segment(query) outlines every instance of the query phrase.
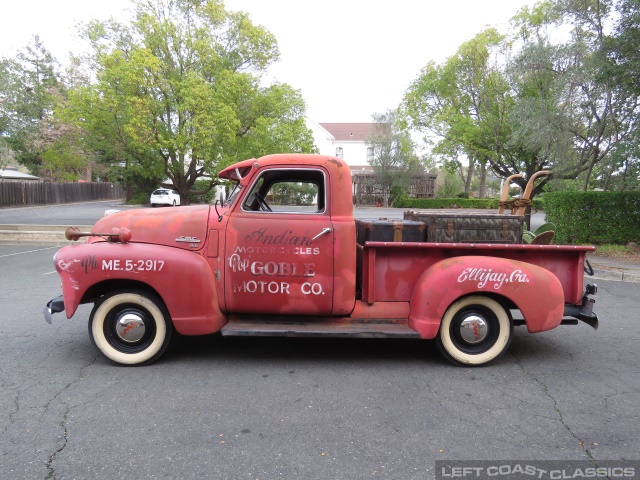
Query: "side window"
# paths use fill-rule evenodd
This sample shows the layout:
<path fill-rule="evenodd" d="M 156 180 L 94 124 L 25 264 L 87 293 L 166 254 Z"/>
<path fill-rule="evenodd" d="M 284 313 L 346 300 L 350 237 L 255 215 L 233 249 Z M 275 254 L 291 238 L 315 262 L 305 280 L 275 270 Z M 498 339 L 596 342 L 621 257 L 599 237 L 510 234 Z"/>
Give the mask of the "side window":
<path fill-rule="evenodd" d="M 243 203 L 242 209 L 246 211 L 254 211 L 284 213 L 299 213 L 308 214 L 323 213 L 325 209 L 325 177 L 323 171 L 310 169 L 290 170 L 266 170 L 252 186 Z"/>

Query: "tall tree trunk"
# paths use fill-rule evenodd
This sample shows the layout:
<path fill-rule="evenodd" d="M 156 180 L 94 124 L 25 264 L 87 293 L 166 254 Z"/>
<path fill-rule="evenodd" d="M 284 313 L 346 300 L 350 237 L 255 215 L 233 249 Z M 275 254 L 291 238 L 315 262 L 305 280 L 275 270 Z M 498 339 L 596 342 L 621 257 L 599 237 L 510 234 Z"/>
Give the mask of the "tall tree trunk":
<path fill-rule="evenodd" d="M 469 162 L 469 166 L 467 171 L 467 175 L 465 181 L 465 188 L 464 192 L 467 197 L 470 195 L 471 184 L 474 172 L 475 166 L 475 162 L 470 160 Z"/>
<path fill-rule="evenodd" d="M 92 172 L 93 166 L 91 161 L 89 161 L 89 163 L 87 165 L 85 175 L 85 181 L 87 182 L 91 182 L 92 180 Z"/>
<path fill-rule="evenodd" d="M 583 191 L 587 191 L 589 182 L 593 169 L 595 165 L 600 159 L 600 151 L 598 147 L 596 147 L 592 154 L 586 174 L 583 186 Z"/>
<path fill-rule="evenodd" d="M 484 198 L 486 194 L 486 187 L 487 167 L 487 163 L 486 161 L 482 163 L 481 162 L 480 179 L 479 194 L 479 198 Z"/>

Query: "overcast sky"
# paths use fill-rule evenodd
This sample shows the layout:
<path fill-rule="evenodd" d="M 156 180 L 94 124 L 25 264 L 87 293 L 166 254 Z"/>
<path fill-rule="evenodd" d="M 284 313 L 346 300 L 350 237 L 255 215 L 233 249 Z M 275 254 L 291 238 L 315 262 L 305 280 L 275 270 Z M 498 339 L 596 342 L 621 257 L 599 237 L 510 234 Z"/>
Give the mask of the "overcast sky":
<path fill-rule="evenodd" d="M 249 13 L 254 23 L 262 25 L 275 34 L 281 53 L 281 61 L 269 69 L 270 76 L 300 90 L 308 106 L 307 115 L 316 122 L 369 122 L 373 113 L 381 113 L 398 106 L 405 90 L 429 61 L 441 62 L 456 51 L 459 45 L 490 25 L 503 29 L 510 18 L 524 5 L 533 5 L 533 0 L 398 0 L 375 2 L 368 0 L 325 0 L 312 2 L 303 0 L 225 0 L 227 10 L 241 10 Z M 38 34 L 46 47 L 63 63 L 69 51 L 79 51 L 82 47 L 76 35 L 76 23 L 96 18 L 121 17 L 130 5 L 129 0 L 15 0 L 5 1 L 0 9 L 0 57 L 12 56 L 29 42 L 32 35 Z"/>

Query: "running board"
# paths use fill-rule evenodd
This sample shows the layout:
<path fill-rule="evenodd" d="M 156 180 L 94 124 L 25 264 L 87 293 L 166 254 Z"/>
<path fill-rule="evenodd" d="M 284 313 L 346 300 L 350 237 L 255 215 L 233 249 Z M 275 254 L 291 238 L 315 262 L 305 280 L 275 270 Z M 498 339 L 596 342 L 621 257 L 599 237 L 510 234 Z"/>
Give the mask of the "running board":
<path fill-rule="evenodd" d="M 273 336 L 296 337 L 349 337 L 372 338 L 421 338 L 418 333 L 407 326 L 406 320 L 403 322 L 383 320 L 368 320 L 364 322 L 357 322 L 340 319 L 300 320 L 281 318 L 268 320 L 253 317 L 249 318 L 239 318 L 231 319 L 221 330 L 222 336 Z"/>

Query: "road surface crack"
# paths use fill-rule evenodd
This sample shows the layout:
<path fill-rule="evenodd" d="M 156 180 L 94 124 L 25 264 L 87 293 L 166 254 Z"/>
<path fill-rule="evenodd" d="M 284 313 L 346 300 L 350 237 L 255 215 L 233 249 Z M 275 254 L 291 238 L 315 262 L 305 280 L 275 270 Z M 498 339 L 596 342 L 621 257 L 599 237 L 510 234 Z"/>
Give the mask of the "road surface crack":
<path fill-rule="evenodd" d="M 67 405 L 65 413 L 63 414 L 63 418 L 60 424 L 63 430 L 62 445 L 52 454 L 51 454 L 46 463 L 47 473 L 45 480 L 56 480 L 56 475 L 54 465 L 55 457 L 67 447 L 69 439 L 68 428 L 67 429 L 68 417 L 71 411 L 71 407 Z M 45 412 L 48 410 L 54 400 L 58 399 L 61 395 L 73 385 L 79 382 L 83 379 L 85 370 L 95 363 L 97 359 L 97 354 L 90 363 L 81 367 L 76 378 L 70 382 L 49 400 L 45 406 Z"/>
<path fill-rule="evenodd" d="M 62 445 L 51 455 L 46 463 L 47 473 L 45 480 L 56 480 L 55 469 L 53 464 L 57 455 L 65 449 L 68 443 L 68 432 L 67 427 L 68 415 L 71 410 L 67 409 L 63 416 L 63 420 L 60 424 L 63 429 L 63 438 Z"/>
<path fill-rule="evenodd" d="M 597 462 L 593 454 L 587 446 L 585 441 L 575 434 L 570 425 L 565 420 L 561 409 L 556 399 L 552 394 L 548 385 L 547 385 L 535 375 L 527 370 L 517 356 L 513 355 L 518 365 L 524 373 L 536 383 L 541 386 L 546 396 L 552 401 L 554 410 L 560 423 L 578 443 L 594 466 L 598 467 Z"/>

